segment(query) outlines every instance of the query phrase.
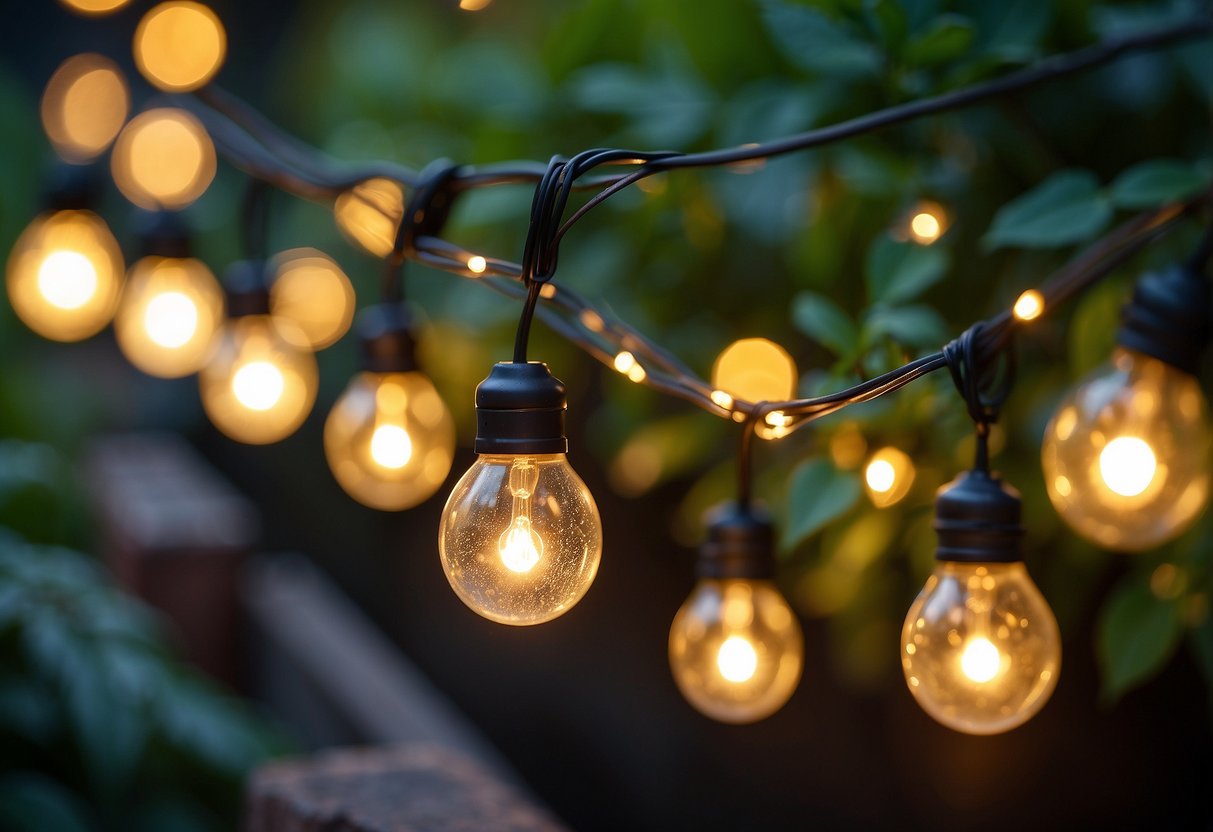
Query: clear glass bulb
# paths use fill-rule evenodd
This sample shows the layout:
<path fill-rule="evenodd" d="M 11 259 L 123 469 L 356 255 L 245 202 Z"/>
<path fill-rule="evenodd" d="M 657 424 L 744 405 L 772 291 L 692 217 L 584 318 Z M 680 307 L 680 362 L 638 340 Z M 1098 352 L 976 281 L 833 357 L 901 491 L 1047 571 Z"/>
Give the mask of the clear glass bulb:
<path fill-rule="evenodd" d="M 454 488 L 443 512 L 439 535 L 439 549 L 446 576 L 459 597 L 477 613 L 496 622 L 513 625 L 534 625 L 558 617 L 576 604 L 586 593 L 596 574 L 602 551 L 601 519 L 591 494 L 562 454 L 525 456 L 482 454 Z"/>
<path fill-rule="evenodd" d="M 199 370 L 208 358 L 214 337 L 223 318 L 224 304 L 222 290 L 210 270 L 200 261 L 190 258 L 145 257 L 137 262 L 130 271 L 114 323 L 117 341 L 125 356 L 139 369 L 153 376 L 172 378 L 186 376 Z"/>
<path fill-rule="evenodd" d="M 684 697 L 699 711 L 716 720 L 732 723 L 748 723 L 763 719 L 781 708 L 796 690 L 803 666 L 803 636 L 795 616 L 778 589 L 768 580 L 730 579 L 701 579 L 678 612 L 670 629 L 669 658 L 675 680 Z"/>
<path fill-rule="evenodd" d="M 372 508 L 390 511 L 406 509 L 425 501 L 442 485 L 450 471 L 455 445 L 455 429 L 451 415 L 429 378 L 420 372 L 394 373 L 362 372 L 355 377 L 335 404 L 325 423 L 325 451 L 329 466 L 342 488 L 353 498 Z"/>
<path fill-rule="evenodd" d="M 104 220 L 89 211 L 65 210 L 41 215 L 30 223 L 15 243 L 8 261 L 6 280 L 9 299 L 16 313 L 29 328 L 46 338 L 66 342 L 82 340 L 95 334 L 110 322 L 117 304 L 123 273 L 123 259 L 118 245 Z"/>
<path fill-rule="evenodd" d="M 263 444 L 278 441 L 293 433 L 308 416 L 316 395 L 318 373 L 314 356 L 306 347 L 307 341 L 292 323 L 265 315 L 247 315 L 230 320 L 225 326 L 212 355 L 199 374 L 202 401 L 208 417 L 223 433 L 236 440 L 251 444 Z"/>
<path fill-rule="evenodd" d="M 1042 448 L 1042 460 L 1047 490 L 1056 510 L 1076 532 L 1102 546 L 1123 551 L 1140 551 L 1158 546 L 1182 533 L 1200 514 L 1208 500 L 1211 432 L 1207 404 L 1196 378 L 1162 361 L 1123 348 L 1116 350 L 1111 363 L 1094 372 L 1067 397 L 1047 427 Z"/>
<path fill-rule="evenodd" d="M 1000 733 L 1019 726 L 1036 714 L 1048 699 L 1057 683 L 1061 653 L 1060 635 L 1053 613 L 1021 563 L 974 563 L 940 562 L 907 614 L 902 632 L 901 655 L 907 685 L 920 706 L 937 721 L 954 730 L 979 735 Z"/>

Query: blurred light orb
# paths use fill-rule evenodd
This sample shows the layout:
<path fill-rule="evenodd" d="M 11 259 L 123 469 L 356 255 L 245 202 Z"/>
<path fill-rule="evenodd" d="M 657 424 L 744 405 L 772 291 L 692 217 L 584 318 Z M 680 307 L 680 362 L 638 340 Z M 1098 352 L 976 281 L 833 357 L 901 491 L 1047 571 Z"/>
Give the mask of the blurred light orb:
<path fill-rule="evenodd" d="M 895 447 L 885 447 L 874 453 L 868 462 L 864 472 L 864 482 L 870 500 L 877 508 L 886 508 L 900 502 L 908 493 L 913 483 L 916 473 L 914 464 L 909 456 Z"/>
<path fill-rule="evenodd" d="M 111 159 L 111 169 L 117 187 L 132 203 L 149 210 L 165 209 L 178 210 L 185 208 L 203 194 L 213 179 L 216 171 L 215 149 L 202 124 L 188 112 L 175 108 L 157 108 L 142 113 L 131 120 L 118 136 Z"/>
<path fill-rule="evenodd" d="M 124 355 L 136 367 L 147 374 L 163 378 L 178 378 L 197 372 L 207 360 L 224 313 L 223 292 L 213 274 L 201 261 L 191 258 L 168 258 L 149 256 L 138 261 L 130 270 L 114 324 L 117 342 Z"/>
<path fill-rule="evenodd" d="M 108 148 L 118 134 L 126 120 L 129 111 L 130 99 L 126 83 L 120 69 L 108 59 L 93 52 L 71 57 L 59 66 L 46 85 L 41 102 L 41 118 L 44 129 L 56 152 L 64 161 L 77 164 L 89 162 Z"/>
<path fill-rule="evenodd" d="M 355 293 L 349 278 L 336 262 L 318 250 L 310 248 L 300 248 L 283 252 L 275 257 L 272 266 L 273 279 L 270 298 L 271 311 L 275 316 L 293 321 L 303 333 L 313 350 L 323 349 L 340 340 L 350 328 L 355 310 Z"/>
<path fill-rule="evenodd" d="M 765 338 L 747 338 L 732 342 L 717 358 L 712 369 L 712 384 L 714 388 L 727 394 L 733 398 L 753 403 L 761 401 L 779 402 L 794 398 L 797 382 L 797 372 L 794 359 L 779 345 Z"/>
<path fill-rule="evenodd" d="M 491 4 L 492 0 L 460 0 L 459 5 L 460 9 L 467 11 L 478 11 L 487 7 Z"/>
<path fill-rule="evenodd" d="M 270 361 L 254 361 L 240 367 L 235 373 L 232 380 L 232 391 L 239 402 L 249 409 L 261 412 L 270 410 L 279 402 L 285 389 L 285 380 L 282 372 Z"/>
<path fill-rule="evenodd" d="M 60 0 L 62 5 L 80 14 L 87 16 L 101 16 L 115 11 L 128 4 L 129 0 Z"/>
<path fill-rule="evenodd" d="M 475 274 L 481 274 L 485 272 L 487 268 L 487 260 L 482 256 L 478 255 L 474 255 L 468 258 L 467 265 L 468 270 Z"/>
<path fill-rule="evenodd" d="M 1022 293 L 1014 304 L 1013 314 L 1016 319 L 1026 322 L 1039 318 L 1044 311 L 1044 299 L 1042 294 L 1033 288 Z"/>
<path fill-rule="evenodd" d="M 938 203 L 931 201 L 921 201 L 910 212 L 905 235 L 914 242 L 921 245 L 929 245 L 937 241 L 946 231 L 949 225 L 948 215 L 944 208 Z"/>
<path fill-rule="evenodd" d="M 86 211 L 58 211 L 40 216 L 30 223 L 15 243 L 7 264 L 6 284 L 10 301 L 19 318 L 31 329 L 46 338 L 61 341 L 77 341 L 91 336 L 108 324 L 114 313 L 121 287 L 123 264 L 120 248 L 105 222 L 93 213 Z"/>
<path fill-rule="evenodd" d="M 226 33 L 217 15 L 205 5 L 187 0 L 174 0 L 157 5 L 146 13 L 139 23 L 134 39 L 134 57 L 140 73 L 158 89 L 170 92 L 183 92 L 196 89 L 207 83 L 221 67 L 226 53 Z"/>
<path fill-rule="evenodd" d="M 386 257 L 393 249 L 398 226 L 403 215 L 404 205 L 404 192 L 400 185 L 386 178 L 372 178 L 341 194 L 335 201 L 334 212 L 338 227 L 347 238 L 368 252 L 379 257 Z"/>

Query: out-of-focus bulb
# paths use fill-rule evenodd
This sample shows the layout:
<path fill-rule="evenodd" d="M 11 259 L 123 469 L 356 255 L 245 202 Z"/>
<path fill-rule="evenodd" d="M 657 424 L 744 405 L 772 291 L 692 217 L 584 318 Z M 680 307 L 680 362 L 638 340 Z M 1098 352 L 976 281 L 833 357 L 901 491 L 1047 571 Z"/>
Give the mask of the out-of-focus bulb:
<path fill-rule="evenodd" d="M 123 263 L 119 246 L 104 221 L 89 211 L 58 211 L 37 217 L 19 237 L 9 257 L 7 269 L 7 291 L 14 309 L 24 323 L 44 337 L 60 341 L 77 341 L 95 334 L 111 320 L 120 292 Z"/>
<path fill-rule="evenodd" d="M 1038 712 L 1054 690 L 1060 667 L 1060 638 L 1055 618 L 1022 563 L 962 563 L 941 561 L 910 609 L 902 629 L 902 665 L 910 691 L 921 707 L 936 720 L 953 730 L 980 735 L 1000 733 L 1018 727 Z"/>
<path fill-rule="evenodd" d="M 120 191 L 134 204 L 150 210 L 160 209 L 180 210 L 193 202 L 204 193 L 216 173 L 216 156 L 214 147 L 202 124 L 191 114 L 179 108 L 158 108 L 143 112 L 132 119 L 119 134 L 111 156 L 111 172 Z"/>
<path fill-rule="evenodd" d="M 134 56 L 140 72 L 158 89 L 169 92 L 185 92 L 199 88 L 211 79 L 221 66 L 226 52 L 226 33 L 217 15 L 205 5 L 187 0 L 169 0 L 150 9 L 139 22 L 134 39 Z"/>
<path fill-rule="evenodd" d="M 454 456 L 455 432 L 452 416 L 428 377 L 415 371 L 395 373 L 363 372 L 356 376 L 335 404 L 325 423 L 325 450 L 329 466 L 342 488 L 357 501 L 376 509 L 394 511 L 412 507 L 431 497 L 446 479 Z"/>
<path fill-rule="evenodd" d="M 334 213 L 337 224 L 342 233 L 369 253 L 384 258 L 392 251 L 398 226 L 404 212 L 404 192 L 400 185 L 386 178 L 372 178 L 339 195 L 334 204 Z"/>
<path fill-rule="evenodd" d="M 83 15 L 92 16 L 101 16 L 114 11 L 127 4 L 130 0 L 60 0 L 63 5 Z"/>
<path fill-rule="evenodd" d="M 1155 547 L 1181 534 L 1199 515 L 1207 502 L 1209 489 L 1209 452 L 1213 439 L 1206 402 L 1196 378 L 1163 361 L 1120 347 L 1111 362 L 1093 373 L 1065 399 L 1047 427 L 1042 447 L 1042 460 L 1047 490 L 1056 510 L 1079 534 L 1106 548 L 1136 552 Z"/>
<path fill-rule="evenodd" d="M 115 321 L 115 333 L 120 348 L 131 363 L 148 374 L 166 378 L 182 377 L 198 371 L 207 360 L 215 334 L 223 318 L 223 297 L 221 288 L 211 272 L 202 262 L 192 258 L 168 258 L 151 256 L 141 259 L 131 269 Z"/>
<path fill-rule="evenodd" d="M 782 707 L 796 689 L 803 666 L 803 639 L 797 619 L 772 581 L 744 579 L 702 579 L 678 612 L 670 630 L 669 657 L 675 681 L 685 698 L 698 710 L 711 718 L 730 723 L 748 723 L 763 719 Z"/>
<path fill-rule="evenodd" d="M 482 454 L 454 488 L 442 515 L 439 545 L 444 572 L 458 596 L 478 614 L 503 624 L 530 625 L 545 622 L 565 613 L 583 597 L 596 575 L 602 551 L 601 521 L 593 497 L 561 453 L 532 455 Z"/>
<path fill-rule="evenodd" d="M 291 322 L 264 315 L 244 315 L 229 321 L 224 327 L 211 356 L 199 374 L 202 401 L 208 417 L 220 430 L 233 439 L 250 444 L 263 444 L 281 440 L 295 431 L 308 415 L 316 396 L 317 366 L 306 339 Z"/>
<path fill-rule="evenodd" d="M 304 332 L 314 350 L 320 350 L 338 341 L 349 329 L 354 316 L 355 294 L 349 279 L 337 263 L 320 251 L 312 248 L 300 248 L 282 252 L 274 258 L 272 266 L 274 277 L 270 289 L 270 309 L 275 316 L 289 318 Z"/>
<path fill-rule="evenodd" d="M 112 143 L 125 122 L 129 107 L 129 94 L 121 70 L 111 61 L 98 54 L 88 53 L 71 57 L 58 68 L 47 83 L 41 103 L 41 116 L 44 129 L 60 157 L 71 163 L 88 162 L 104 151 Z"/>
<path fill-rule="evenodd" d="M 870 459 L 864 471 L 864 481 L 869 498 L 877 508 L 885 508 L 900 502 L 908 493 L 915 478 L 915 467 L 907 454 L 892 446 L 879 449 Z"/>

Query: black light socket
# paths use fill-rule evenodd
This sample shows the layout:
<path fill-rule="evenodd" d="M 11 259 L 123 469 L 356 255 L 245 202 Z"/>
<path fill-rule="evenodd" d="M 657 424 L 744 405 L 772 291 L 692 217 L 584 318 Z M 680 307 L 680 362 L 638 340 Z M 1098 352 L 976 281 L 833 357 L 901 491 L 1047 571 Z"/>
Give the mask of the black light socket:
<path fill-rule="evenodd" d="M 1022 561 L 1021 543 L 1024 533 L 1022 522 L 1022 505 L 1019 493 L 996 476 L 981 470 L 969 470 L 938 490 L 936 498 L 934 528 L 938 535 L 937 560 L 972 563 L 1008 563 Z"/>
<path fill-rule="evenodd" d="M 1213 332 L 1213 285 L 1198 272 L 1186 266 L 1176 264 L 1164 270 L 1147 274 L 1138 281 L 1132 299 L 1122 310 L 1122 322 L 1117 334 L 1117 341 L 1121 346 L 1160 360 L 1190 374 L 1197 374 L 1201 356 Z"/>
<path fill-rule="evenodd" d="M 182 217 L 175 212 L 137 210 L 134 222 L 138 239 L 140 256 L 154 256 L 176 258 L 186 258 L 191 256 L 191 244 L 189 227 Z"/>
<path fill-rule="evenodd" d="M 246 260 L 232 263 L 224 273 L 223 284 L 228 316 L 233 318 L 251 315 L 259 315 L 270 314 L 268 263 L 260 260 Z"/>
<path fill-rule="evenodd" d="M 403 373 L 418 369 L 415 354 L 416 347 L 412 332 L 414 325 L 414 316 L 403 303 L 380 303 L 360 311 L 356 325 L 362 371 L 379 373 Z"/>
<path fill-rule="evenodd" d="M 495 364 L 489 375 L 476 389 L 477 432 L 474 449 L 477 454 L 542 454 L 567 453 L 568 444 L 565 432 L 566 394 L 564 384 L 554 377 L 543 362 L 514 363 L 502 362 Z"/>
<path fill-rule="evenodd" d="M 768 514 L 762 508 L 741 506 L 735 503 L 727 503 L 714 510 L 708 520 L 708 536 L 700 551 L 696 566 L 696 573 L 699 578 L 767 580 L 775 576 L 775 543 L 774 526 Z"/>

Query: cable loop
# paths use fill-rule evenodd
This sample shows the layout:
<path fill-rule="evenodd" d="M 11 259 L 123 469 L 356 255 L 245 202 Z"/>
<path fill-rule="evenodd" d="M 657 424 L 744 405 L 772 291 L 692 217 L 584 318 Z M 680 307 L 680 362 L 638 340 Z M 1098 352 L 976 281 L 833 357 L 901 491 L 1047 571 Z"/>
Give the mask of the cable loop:
<path fill-rule="evenodd" d="M 382 301 L 399 302 L 403 300 L 403 267 L 408 257 L 416 255 L 415 241 L 420 235 L 437 236 L 449 215 L 455 193 L 449 187 L 458 177 L 463 167 L 445 159 L 432 161 L 419 175 L 419 180 L 403 210 L 391 251 L 387 257 L 381 288 Z"/>
<path fill-rule="evenodd" d="M 997 340 L 983 351 L 980 341 L 982 332 L 988 327 L 983 321 L 975 324 L 943 348 L 943 356 L 954 383 L 965 402 L 970 417 L 974 422 L 977 436 L 976 467 L 981 470 L 988 470 L 988 439 L 990 426 L 998 421 L 1001 407 L 1009 396 L 1014 380 L 1016 368 L 1015 352 L 1009 334 L 1004 336 L 999 332 Z M 1000 369 L 996 363 L 999 357 L 1005 358 Z"/>

